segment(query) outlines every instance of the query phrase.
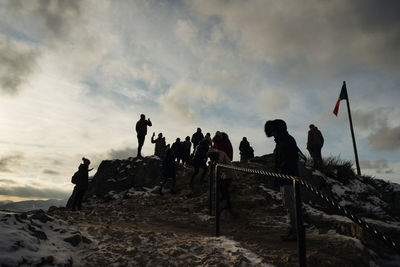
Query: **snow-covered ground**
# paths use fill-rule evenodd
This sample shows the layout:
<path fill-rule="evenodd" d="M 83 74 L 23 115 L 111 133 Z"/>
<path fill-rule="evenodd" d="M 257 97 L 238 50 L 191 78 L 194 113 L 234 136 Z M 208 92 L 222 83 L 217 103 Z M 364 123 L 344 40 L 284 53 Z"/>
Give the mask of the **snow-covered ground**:
<path fill-rule="evenodd" d="M 92 242 L 79 231 L 76 226 L 73 226 L 64 221 L 55 219 L 43 213 L 37 213 L 32 215 L 28 215 L 10 212 L 0 212 L 0 266 L 43 266 L 39 264 L 54 266 L 70 266 L 81 261 L 80 253 L 91 245 Z"/>

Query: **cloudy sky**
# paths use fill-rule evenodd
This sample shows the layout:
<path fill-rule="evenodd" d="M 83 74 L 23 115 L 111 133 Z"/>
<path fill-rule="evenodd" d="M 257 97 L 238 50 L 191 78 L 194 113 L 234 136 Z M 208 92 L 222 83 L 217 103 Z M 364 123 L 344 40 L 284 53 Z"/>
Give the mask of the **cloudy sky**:
<path fill-rule="evenodd" d="M 343 80 L 347 83 L 360 159 L 363 174 L 400 182 L 400 30 L 400 1 L 346 0 L 231 1 L 221 0 L 159 1 L 47 0 L 0 0 L 0 199 L 63 198 L 73 189 L 69 179 L 77 168 L 83 155 L 90 158 L 95 168 L 104 159 L 125 158 L 136 154 L 137 141 L 133 127 L 142 112 L 152 119 L 153 125 L 149 132 L 163 132 L 170 144 L 176 137 L 191 136 L 198 126 L 205 132 L 227 131 L 235 148 L 234 157 L 239 158 L 238 148 L 241 137 L 246 136 L 258 155 L 272 153 L 274 141 L 265 137 L 263 127 L 266 120 L 277 118 L 286 120 L 290 132 L 296 139 L 300 148 L 305 152 L 308 125 L 313 122 L 325 135 L 324 156 L 338 156 L 346 160 L 354 160 L 345 101 L 341 103 L 338 118 L 332 114 Z M 148 134 L 143 153 L 150 156 L 154 149 Z"/>

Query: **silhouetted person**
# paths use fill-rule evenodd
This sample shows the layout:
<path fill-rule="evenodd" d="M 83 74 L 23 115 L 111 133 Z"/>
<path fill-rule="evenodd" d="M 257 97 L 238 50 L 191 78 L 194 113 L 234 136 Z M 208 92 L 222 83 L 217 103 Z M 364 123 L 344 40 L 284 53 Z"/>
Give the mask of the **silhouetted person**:
<path fill-rule="evenodd" d="M 204 170 L 203 171 L 200 181 L 202 184 L 204 181 L 204 179 L 207 173 L 207 153 L 209 149 L 209 144 L 207 140 L 203 139 L 196 148 L 193 155 L 192 164 L 194 167 L 194 172 L 191 178 L 190 183 L 193 184 L 194 180 L 194 179 L 199 172 L 200 168 Z"/>
<path fill-rule="evenodd" d="M 212 146 L 212 142 L 211 135 L 208 131 L 204 137 L 209 143 L 210 146 Z"/>
<path fill-rule="evenodd" d="M 176 193 L 175 189 L 176 179 L 176 174 L 175 157 L 173 152 L 171 148 L 167 148 L 166 152 L 165 157 L 162 164 L 163 170 L 163 179 L 160 186 L 159 190 L 159 194 L 162 195 L 162 190 L 166 183 L 169 177 L 172 179 L 171 187 L 170 189 L 171 193 Z"/>
<path fill-rule="evenodd" d="M 223 170 L 221 173 L 220 180 L 220 184 L 219 189 L 220 187 L 221 206 L 221 210 L 226 209 L 232 214 L 232 210 L 230 198 L 230 186 L 232 182 L 232 178 L 233 174 L 231 170 Z M 212 164 L 221 163 L 229 165 L 232 165 L 231 161 L 228 156 L 225 152 L 214 148 L 210 148 L 208 154 L 207 154 L 210 159 Z"/>
<path fill-rule="evenodd" d="M 254 151 L 252 147 L 250 145 L 246 137 L 243 137 L 242 141 L 240 142 L 239 149 L 241 158 L 239 159 L 242 161 L 248 160 L 254 158 Z"/>
<path fill-rule="evenodd" d="M 321 151 L 322 148 L 324 143 L 324 139 L 322 135 L 322 134 L 317 127 L 312 124 L 309 125 L 310 131 L 309 129 L 308 135 L 307 148 L 313 160 L 314 168 L 317 168 L 321 166 L 323 162 L 322 160 Z"/>
<path fill-rule="evenodd" d="M 172 144 L 171 148 L 174 153 L 176 159 L 179 164 L 180 162 L 183 157 L 183 145 L 179 138 L 177 138 L 175 142 Z"/>
<path fill-rule="evenodd" d="M 201 128 L 197 128 L 197 129 L 196 133 L 193 134 L 191 140 L 191 141 L 193 144 L 193 150 L 195 150 L 197 146 L 200 142 L 200 141 L 204 139 L 204 136 L 201 130 Z"/>
<path fill-rule="evenodd" d="M 153 134 L 151 138 L 151 143 L 155 143 L 155 150 L 154 154 L 162 159 L 163 159 L 165 155 L 166 145 L 165 137 L 163 137 L 162 133 L 159 133 L 157 139 L 154 139 L 155 135 L 154 131 Z"/>
<path fill-rule="evenodd" d="M 224 132 L 217 131 L 215 135 L 212 140 L 213 144 L 213 148 L 217 149 L 221 151 L 225 152 L 231 161 L 233 160 L 233 148 L 228 135 Z"/>
<path fill-rule="evenodd" d="M 136 124 L 136 128 L 138 143 L 138 151 L 137 156 L 138 158 L 142 158 L 141 152 L 145 139 L 146 134 L 147 136 L 147 129 L 148 125 L 150 128 L 152 125 L 152 124 L 149 118 L 147 121 L 144 114 L 141 114 L 141 118 L 140 119 Z"/>
<path fill-rule="evenodd" d="M 188 164 L 190 164 L 190 157 L 191 147 L 190 136 L 187 136 L 185 139 L 184 143 L 183 141 L 183 163 L 187 165 Z"/>
<path fill-rule="evenodd" d="M 295 140 L 287 131 L 286 123 L 282 120 L 276 120 L 272 121 L 268 121 L 265 125 L 265 132 L 268 137 L 274 136 L 274 138 L 276 145 L 274 150 L 275 162 L 275 172 L 292 176 L 298 176 L 299 173 L 298 168 L 298 148 Z M 284 204 L 289 214 L 290 222 L 291 227 L 286 235 L 281 236 L 282 240 L 287 241 L 293 241 L 297 240 L 297 231 L 295 205 L 294 199 L 293 184 L 292 180 L 284 179 L 280 179 L 280 187 Z"/>
<path fill-rule="evenodd" d="M 85 193 L 88 187 L 88 172 L 92 170 L 88 168 L 90 164 L 90 161 L 84 157 L 82 159 L 83 163 L 79 166 L 78 170 L 74 175 L 72 178 L 72 181 L 75 185 L 71 198 L 70 197 L 71 203 L 69 200 L 71 207 L 70 205 L 71 210 L 75 211 L 76 210 L 81 210 L 82 200 Z M 68 208 L 68 203 L 67 206 Z"/>

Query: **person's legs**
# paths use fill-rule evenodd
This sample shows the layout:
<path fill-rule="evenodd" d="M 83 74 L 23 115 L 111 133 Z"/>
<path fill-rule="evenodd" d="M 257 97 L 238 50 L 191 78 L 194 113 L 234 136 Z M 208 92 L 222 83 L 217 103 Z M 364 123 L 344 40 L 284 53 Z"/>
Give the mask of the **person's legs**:
<path fill-rule="evenodd" d="M 175 190 L 176 180 L 176 176 L 174 175 L 170 178 L 172 178 L 171 189 L 171 193 L 175 193 L 176 191 Z"/>
<path fill-rule="evenodd" d="M 85 190 L 80 189 L 76 191 L 78 192 L 77 193 L 76 200 L 74 208 L 78 210 L 81 210 L 83 195 L 84 197 Z"/>
<path fill-rule="evenodd" d="M 192 185 L 195 177 L 199 172 L 200 166 L 196 164 L 194 167 L 194 172 L 191 178 L 190 182 Z"/>
<path fill-rule="evenodd" d="M 141 151 L 144 143 L 145 137 L 146 136 L 137 135 L 138 143 L 138 150 L 137 157 L 141 157 Z"/>
<path fill-rule="evenodd" d="M 283 236 L 282 237 L 283 240 L 288 241 L 293 241 L 297 239 L 297 231 L 296 216 L 295 205 L 293 187 L 292 185 L 283 185 L 281 188 L 283 203 L 289 215 L 290 225 L 291 227 L 287 235 Z"/>
<path fill-rule="evenodd" d="M 205 177 L 208 171 L 207 165 L 205 163 L 202 167 L 203 171 L 200 182 L 203 183 L 205 181 Z"/>

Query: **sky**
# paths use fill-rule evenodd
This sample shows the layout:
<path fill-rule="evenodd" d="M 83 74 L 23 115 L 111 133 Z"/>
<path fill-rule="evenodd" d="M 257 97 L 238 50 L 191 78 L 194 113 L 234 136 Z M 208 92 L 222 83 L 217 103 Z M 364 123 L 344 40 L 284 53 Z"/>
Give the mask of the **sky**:
<path fill-rule="evenodd" d="M 85 155 L 96 169 L 102 160 L 135 156 L 137 147 L 135 124 L 142 113 L 153 121 L 143 149 L 144 155 L 152 155 L 155 147 L 150 142 L 151 134 L 162 132 L 169 143 L 193 134 L 197 127 L 213 135 L 218 130 L 227 132 L 234 147 L 234 159 L 239 160 L 238 145 L 245 135 L 258 156 L 272 153 L 275 143 L 265 136 L 263 129 L 266 120 L 279 118 L 285 120 L 300 149 L 305 153 L 309 123 L 315 124 L 324 135 L 323 157 L 339 157 L 344 160 L 354 160 L 354 156 L 345 101 L 341 102 L 338 117 L 332 113 L 342 85 L 346 80 L 362 174 L 400 183 L 400 16 L 400 1 L 344 0 L 291 0 L 283 1 L 261 0 L 244 1 L 236 0 L 113 1 L 97 0 L 0 0 L 0 200 L 66 198 L 73 189 L 70 179 Z"/>

